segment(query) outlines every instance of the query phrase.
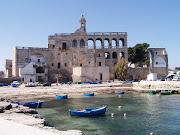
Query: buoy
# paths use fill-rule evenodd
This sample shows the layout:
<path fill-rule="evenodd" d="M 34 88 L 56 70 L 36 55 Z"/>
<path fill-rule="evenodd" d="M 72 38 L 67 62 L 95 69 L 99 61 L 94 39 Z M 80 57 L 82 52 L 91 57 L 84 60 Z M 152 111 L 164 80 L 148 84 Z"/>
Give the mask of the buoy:
<path fill-rule="evenodd" d="M 121 96 L 122 95 L 119 95 L 119 99 Z"/>
<path fill-rule="evenodd" d="M 114 113 L 111 113 L 111 117 L 114 117 Z"/>
<path fill-rule="evenodd" d="M 120 108 L 121 108 L 121 106 L 117 106 Z"/>
<path fill-rule="evenodd" d="M 124 113 L 124 117 L 126 117 L 126 113 Z"/>
<path fill-rule="evenodd" d="M 150 135 L 153 135 L 153 132 L 151 132 Z"/>

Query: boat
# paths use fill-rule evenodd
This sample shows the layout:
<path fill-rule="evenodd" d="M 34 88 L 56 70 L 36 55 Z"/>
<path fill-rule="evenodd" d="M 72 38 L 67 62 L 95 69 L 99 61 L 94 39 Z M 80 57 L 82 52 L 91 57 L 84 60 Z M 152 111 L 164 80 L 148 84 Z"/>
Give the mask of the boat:
<path fill-rule="evenodd" d="M 171 95 L 171 92 L 169 91 L 161 91 L 161 95 Z"/>
<path fill-rule="evenodd" d="M 67 99 L 68 97 L 67 93 L 66 95 L 56 95 L 56 99 Z"/>
<path fill-rule="evenodd" d="M 94 108 L 83 109 L 69 110 L 70 115 L 73 116 L 89 116 L 96 115 L 105 114 L 107 106 L 106 104 L 106 106 Z"/>
<path fill-rule="evenodd" d="M 32 102 L 21 102 L 17 101 L 16 103 L 19 105 L 21 105 L 32 108 L 41 108 L 44 101 Z"/>
<path fill-rule="evenodd" d="M 154 91 L 150 91 L 149 94 L 156 94 L 157 92 L 153 90 Z"/>
<path fill-rule="evenodd" d="M 11 83 L 11 86 L 14 87 L 18 87 L 18 85 L 14 83 Z"/>
<path fill-rule="evenodd" d="M 84 93 L 84 96 L 94 96 L 94 93 Z"/>
<path fill-rule="evenodd" d="M 115 91 L 115 94 L 125 94 L 125 92 L 123 91 Z"/>

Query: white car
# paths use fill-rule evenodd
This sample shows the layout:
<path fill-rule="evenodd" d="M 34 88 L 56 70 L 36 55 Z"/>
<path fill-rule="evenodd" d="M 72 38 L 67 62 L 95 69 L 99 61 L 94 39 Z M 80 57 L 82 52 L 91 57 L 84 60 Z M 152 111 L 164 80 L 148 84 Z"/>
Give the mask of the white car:
<path fill-rule="evenodd" d="M 13 81 L 12 84 L 15 84 L 19 86 L 21 84 L 17 81 Z"/>
<path fill-rule="evenodd" d="M 174 81 L 180 81 L 180 77 L 175 77 L 171 80 Z"/>

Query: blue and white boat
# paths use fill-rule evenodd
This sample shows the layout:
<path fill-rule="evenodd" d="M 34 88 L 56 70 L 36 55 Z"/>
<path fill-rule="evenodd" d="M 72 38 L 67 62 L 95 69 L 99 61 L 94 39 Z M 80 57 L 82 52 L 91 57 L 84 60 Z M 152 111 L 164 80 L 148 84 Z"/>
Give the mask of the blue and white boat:
<path fill-rule="evenodd" d="M 115 94 L 125 94 L 125 92 L 123 91 L 115 91 Z"/>
<path fill-rule="evenodd" d="M 32 102 L 21 102 L 17 101 L 16 103 L 19 105 L 21 105 L 32 108 L 41 108 L 44 101 Z"/>
<path fill-rule="evenodd" d="M 94 96 L 94 93 L 84 93 L 84 96 Z"/>
<path fill-rule="evenodd" d="M 67 99 L 68 97 L 68 95 L 66 94 L 64 95 L 56 95 L 56 99 Z"/>
<path fill-rule="evenodd" d="M 94 108 L 83 109 L 69 110 L 71 116 L 89 116 L 96 115 L 105 114 L 107 106 L 106 104 L 106 106 Z"/>

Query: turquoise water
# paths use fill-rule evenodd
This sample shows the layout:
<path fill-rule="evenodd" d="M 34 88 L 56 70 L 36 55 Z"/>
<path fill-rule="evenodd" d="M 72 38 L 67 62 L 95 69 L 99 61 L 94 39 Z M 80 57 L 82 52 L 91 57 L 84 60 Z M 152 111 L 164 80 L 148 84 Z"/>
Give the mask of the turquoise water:
<path fill-rule="evenodd" d="M 152 131 L 156 135 L 176 135 L 180 134 L 180 127 L 179 129 L 180 121 L 180 95 L 169 95 L 163 96 L 159 95 L 139 94 L 127 94 L 119 96 L 114 94 L 112 95 L 96 95 L 93 97 L 75 96 L 71 96 L 67 99 L 56 100 L 55 98 L 51 99 L 44 99 L 45 101 L 42 108 L 38 109 L 40 115 L 45 118 L 48 124 L 55 127 L 60 130 L 79 130 L 83 131 L 87 135 L 149 135 Z M 71 109 L 92 108 L 104 105 L 108 105 L 108 107 L 105 115 L 85 117 L 70 116 L 68 110 Z M 111 117 L 111 113 L 114 113 L 114 118 Z M 124 117 L 124 113 L 126 113 L 126 117 Z M 120 108 L 117 106 L 123 106 Z"/>

